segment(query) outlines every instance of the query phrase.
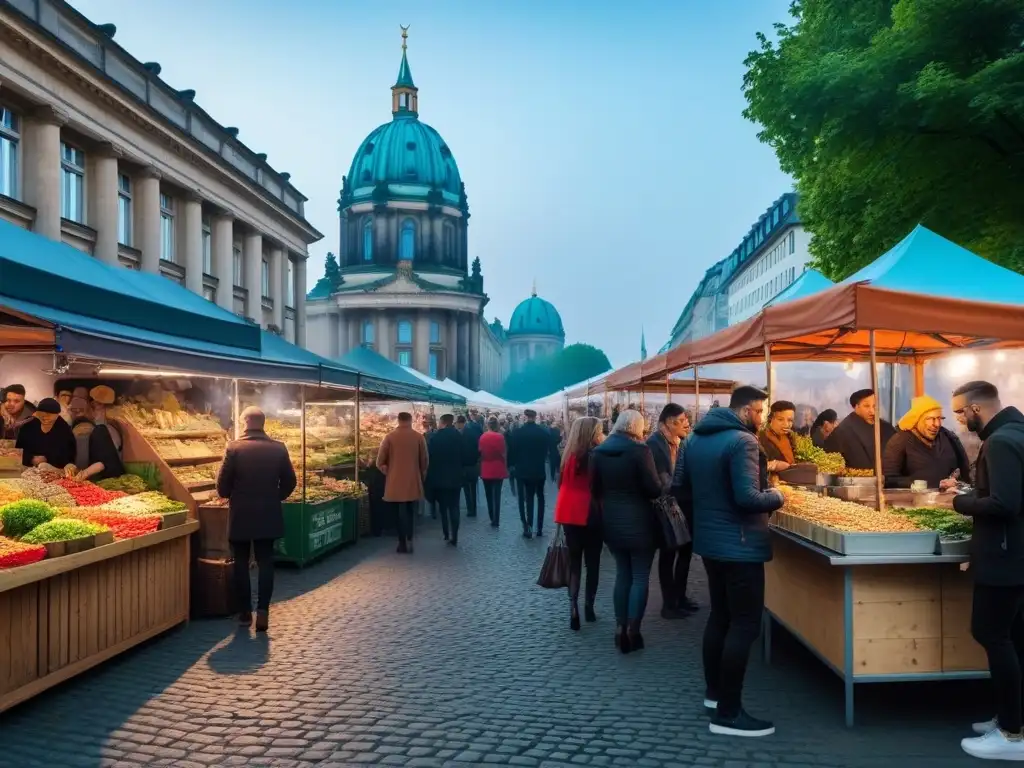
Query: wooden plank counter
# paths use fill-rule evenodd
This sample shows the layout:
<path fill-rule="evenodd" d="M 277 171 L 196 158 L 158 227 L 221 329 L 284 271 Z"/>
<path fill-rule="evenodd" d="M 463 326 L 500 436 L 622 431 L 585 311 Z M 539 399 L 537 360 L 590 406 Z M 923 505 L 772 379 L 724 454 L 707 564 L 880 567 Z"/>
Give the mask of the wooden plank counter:
<path fill-rule="evenodd" d="M 771 657 L 771 622 L 776 620 L 844 680 L 846 724 L 854 724 L 854 685 L 863 683 L 975 678 L 988 676 L 986 654 L 970 635 L 972 585 L 969 574 L 958 569 L 967 556 L 943 555 L 856 557 L 839 555 L 788 532 L 773 528 L 774 559 L 766 564 L 764 649 L 766 660 Z"/>
<path fill-rule="evenodd" d="M 0 712 L 15 705 L 189 619 L 189 538 L 198 528 L 198 522 L 190 521 L 178 526 L 71 555 L 0 572 Z"/>

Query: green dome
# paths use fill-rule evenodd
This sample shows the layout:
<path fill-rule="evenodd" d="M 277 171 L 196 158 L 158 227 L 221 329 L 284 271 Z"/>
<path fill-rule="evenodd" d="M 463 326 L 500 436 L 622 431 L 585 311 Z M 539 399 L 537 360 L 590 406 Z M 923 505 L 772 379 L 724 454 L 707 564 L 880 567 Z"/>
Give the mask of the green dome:
<path fill-rule="evenodd" d="M 564 339 L 565 333 L 559 313 L 551 303 L 533 294 L 530 298 L 523 301 L 517 306 L 512 315 L 508 331 L 508 336 L 527 335 L 544 335 L 555 336 Z"/>
<path fill-rule="evenodd" d="M 408 113 L 398 115 L 391 121 L 378 127 L 363 141 L 355 155 L 347 178 L 353 201 L 372 197 L 375 187 L 387 184 L 389 195 L 402 198 L 425 199 L 431 191 L 440 192 L 443 200 L 458 207 L 461 200 L 461 179 L 457 165 L 451 151 L 436 130 Z"/>

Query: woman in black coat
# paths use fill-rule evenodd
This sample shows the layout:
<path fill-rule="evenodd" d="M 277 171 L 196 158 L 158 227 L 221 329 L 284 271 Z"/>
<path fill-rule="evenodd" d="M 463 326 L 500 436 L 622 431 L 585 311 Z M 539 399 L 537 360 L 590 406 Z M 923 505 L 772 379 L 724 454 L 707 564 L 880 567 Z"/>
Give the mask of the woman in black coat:
<path fill-rule="evenodd" d="M 650 448 L 643 442 L 644 418 L 637 410 L 625 410 L 619 416 L 608 439 L 593 452 L 591 475 L 591 491 L 593 502 L 599 506 L 604 538 L 616 562 L 616 578 L 613 595 L 616 618 L 616 644 L 623 653 L 643 649 L 644 643 L 640 629 L 647 601 L 650 572 L 658 542 L 658 525 L 652 501 L 661 495 L 662 489 Z"/>

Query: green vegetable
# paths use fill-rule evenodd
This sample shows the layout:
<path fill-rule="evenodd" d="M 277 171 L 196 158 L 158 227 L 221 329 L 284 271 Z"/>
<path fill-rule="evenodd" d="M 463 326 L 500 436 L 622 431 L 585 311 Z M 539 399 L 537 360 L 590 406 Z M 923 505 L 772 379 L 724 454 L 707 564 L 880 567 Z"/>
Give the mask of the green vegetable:
<path fill-rule="evenodd" d="M 88 537 L 109 530 L 106 526 L 74 519 L 64 518 L 59 518 L 38 526 L 22 537 L 21 541 L 30 544 L 42 544 L 73 540 Z"/>
<path fill-rule="evenodd" d="M 902 509 L 891 510 L 914 521 L 924 528 L 938 532 L 942 538 L 963 538 L 970 537 L 973 532 L 973 520 L 948 509 L 924 507 L 926 508 Z"/>
<path fill-rule="evenodd" d="M 4 534 L 12 539 L 22 537 L 38 526 L 48 522 L 55 517 L 55 510 L 49 505 L 44 502 L 33 499 L 24 499 L 7 504 L 0 508 L 0 518 L 3 524 Z"/>
<path fill-rule="evenodd" d="M 140 477 L 146 485 L 146 490 L 152 490 L 159 491 L 162 487 L 162 480 L 158 470 L 155 464 L 146 462 L 129 462 L 125 464 L 126 473 Z"/>
<path fill-rule="evenodd" d="M 146 482 L 142 477 L 132 474 L 127 474 L 116 477 L 105 479 L 98 482 L 97 485 L 106 490 L 111 491 L 121 491 L 128 494 L 137 494 L 147 491 L 147 486 Z"/>

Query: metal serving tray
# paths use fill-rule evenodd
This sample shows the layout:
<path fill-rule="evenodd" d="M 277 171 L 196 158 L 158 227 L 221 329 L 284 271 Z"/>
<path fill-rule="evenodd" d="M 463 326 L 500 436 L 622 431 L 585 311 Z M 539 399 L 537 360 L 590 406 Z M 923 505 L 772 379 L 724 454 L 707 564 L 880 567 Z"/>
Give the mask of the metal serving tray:
<path fill-rule="evenodd" d="M 858 477 L 836 476 L 835 481 L 835 485 L 842 486 L 864 486 L 875 487 L 875 476 L 865 477 Z"/>
<path fill-rule="evenodd" d="M 939 553 L 946 555 L 969 555 L 971 547 L 971 537 L 964 539 L 939 539 Z"/>
<path fill-rule="evenodd" d="M 936 553 L 938 545 L 938 533 L 931 531 L 925 531 L 914 533 L 856 533 L 836 531 L 786 513 L 778 512 L 773 521 L 776 526 L 795 534 L 826 548 L 845 555 L 869 556 L 876 555 L 931 555 Z"/>

